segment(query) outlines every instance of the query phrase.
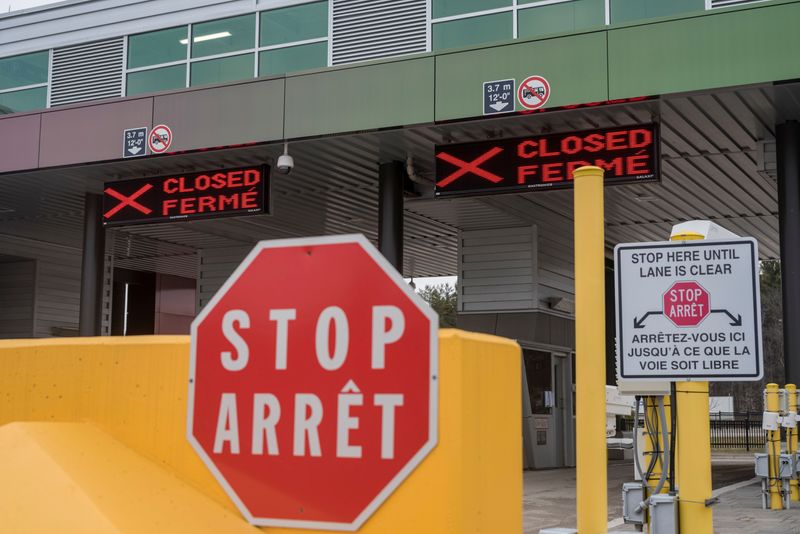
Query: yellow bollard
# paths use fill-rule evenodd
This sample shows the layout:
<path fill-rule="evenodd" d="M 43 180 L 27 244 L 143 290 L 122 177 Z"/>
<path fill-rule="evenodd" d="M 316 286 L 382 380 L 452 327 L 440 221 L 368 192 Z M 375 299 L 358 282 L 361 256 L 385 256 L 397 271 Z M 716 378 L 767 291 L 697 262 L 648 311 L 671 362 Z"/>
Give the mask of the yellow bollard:
<path fill-rule="evenodd" d="M 576 425 L 577 529 L 582 534 L 599 534 L 607 532 L 607 455 L 605 425 L 605 281 L 604 198 L 603 169 L 587 165 L 574 171 L 575 294 L 576 298 Z"/>
<path fill-rule="evenodd" d="M 679 492 L 679 515 L 681 532 L 696 534 L 713 534 L 713 513 L 711 507 L 706 505 L 706 500 L 712 498 L 710 434 L 708 382 L 676 382 L 677 435 L 676 440 L 676 482 Z M 671 236 L 672 241 L 702 240 L 705 236 L 694 233 L 684 233 Z"/>
<path fill-rule="evenodd" d="M 781 447 L 780 430 L 767 431 L 767 450 L 769 466 L 769 478 L 768 482 L 770 498 L 770 504 L 769 508 L 772 510 L 779 510 L 783 509 L 782 493 L 782 482 L 780 476 L 780 461 Z M 767 411 L 774 412 L 780 412 L 779 386 L 774 383 L 771 383 L 766 385 Z"/>
<path fill-rule="evenodd" d="M 798 410 L 798 401 L 796 384 L 788 384 L 784 387 L 788 398 L 788 411 L 790 415 L 795 416 Z M 798 451 L 798 427 L 787 428 L 787 453 L 795 455 Z M 800 501 L 800 487 L 796 476 L 790 480 L 790 500 L 794 502 Z"/>

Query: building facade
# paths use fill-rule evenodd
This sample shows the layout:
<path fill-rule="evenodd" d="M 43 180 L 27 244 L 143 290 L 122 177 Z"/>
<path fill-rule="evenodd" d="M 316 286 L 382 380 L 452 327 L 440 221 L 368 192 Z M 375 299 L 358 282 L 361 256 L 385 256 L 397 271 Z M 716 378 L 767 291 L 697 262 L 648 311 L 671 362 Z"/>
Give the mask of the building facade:
<path fill-rule="evenodd" d="M 481 157 L 514 139 L 540 140 L 549 135 L 654 128 L 657 169 L 650 180 L 636 180 L 606 189 L 606 234 L 609 260 L 615 243 L 665 240 L 674 222 L 709 218 L 736 233 L 758 238 L 761 258 L 783 260 L 785 325 L 800 322 L 800 129 L 800 67 L 792 57 L 800 42 L 794 27 L 800 16 L 800 1 L 661 0 L 320 0 L 83 0 L 0 15 L 0 266 L 1 338 L 182 332 L 256 241 L 263 239 L 363 232 L 409 277 L 458 275 L 459 327 L 517 338 L 524 349 L 526 460 L 529 466 L 546 467 L 572 463 L 574 331 L 572 196 L 565 183 L 504 194 L 445 195 L 445 175 L 481 177 Z M 271 168 L 264 211 L 236 217 L 177 217 L 135 224 L 114 224 L 101 200 L 103 192 L 133 180 L 264 166 Z M 163 148 L 128 153 L 126 133 L 143 128 L 147 139 L 163 124 L 170 132 Z M 441 156 L 468 143 L 479 152 L 454 167 Z M 487 99 L 487 82 L 510 82 L 514 93 L 494 101 Z M 531 77 L 547 80 L 538 98 L 522 86 Z M 282 153 L 295 159 L 291 174 L 277 173 Z M 787 328 L 786 354 L 796 354 L 800 340 Z M 800 380 L 798 363 L 787 359 L 787 382 Z M 132 190 L 116 213 L 135 211 Z M 603 158 L 609 173 L 622 163 Z"/>

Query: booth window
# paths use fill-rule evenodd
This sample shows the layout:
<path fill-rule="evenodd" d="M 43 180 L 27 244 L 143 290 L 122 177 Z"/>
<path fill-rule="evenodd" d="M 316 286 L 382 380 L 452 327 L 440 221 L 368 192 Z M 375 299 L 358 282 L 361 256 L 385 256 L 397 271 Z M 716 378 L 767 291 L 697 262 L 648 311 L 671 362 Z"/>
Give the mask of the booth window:
<path fill-rule="evenodd" d="M 272 75 L 327 66 L 329 42 L 328 31 L 328 1 L 317 1 L 282 8 L 128 36 L 126 95 L 133 95 L 207 84 L 225 83 L 252 78 L 257 75 Z"/>
<path fill-rule="evenodd" d="M 203 57 L 253 49 L 255 41 L 255 15 L 243 15 L 234 17 L 196 24 L 192 28 L 192 35 L 191 58 Z"/>
<path fill-rule="evenodd" d="M 229 82 L 253 77 L 254 67 L 254 57 L 252 53 L 202 61 L 193 62 L 191 66 L 191 79 L 190 86 Z"/>
<path fill-rule="evenodd" d="M 606 21 L 606 0 L 517 0 L 513 3 L 509 0 L 432 0 L 432 50 L 462 47 L 518 38 L 531 38 L 551 34 L 604 26 Z M 629 0 L 636 3 L 641 0 Z"/>
<path fill-rule="evenodd" d="M 657 17 L 671 16 L 696 11 L 703 11 L 707 8 L 705 0 L 671 0 L 667 1 L 659 0 L 611 0 L 610 11 L 612 24 L 628 22 Z"/>
<path fill-rule="evenodd" d="M 327 63 L 327 43 L 313 43 L 309 44 L 275 49 L 261 52 L 259 58 L 259 71 L 260 75 L 270 75 L 284 73 L 292 71 L 310 69 L 324 67 Z"/>
<path fill-rule="evenodd" d="M 185 61 L 187 56 L 188 34 L 188 26 L 183 26 L 129 36 L 128 41 L 128 50 L 127 65 L 128 69 L 156 65 L 178 61 Z"/>
<path fill-rule="evenodd" d="M 432 0 L 432 18 L 438 18 L 466 14 L 512 6 L 512 0 Z"/>
<path fill-rule="evenodd" d="M 0 59 L 0 114 L 27 111 L 35 109 L 45 108 L 47 104 L 47 92 L 49 51 L 39 52 Z"/>
<path fill-rule="evenodd" d="M 538 6 L 518 10 L 517 18 L 518 22 L 518 38 L 528 38 L 563 32 L 569 32 L 604 25 L 605 17 L 605 5 L 604 0 L 573 0 L 568 2 Z"/>
<path fill-rule="evenodd" d="M 47 100 L 47 87 L 41 87 L 37 88 L 6 92 L 0 92 L 0 114 L 26 111 L 45 108 Z"/>
<path fill-rule="evenodd" d="M 128 73 L 127 78 L 127 94 L 131 95 L 175 89 L 183 88 L 186 84 L 186 65 L 182 64 Z"/>
<path fill-rule="evenodd" d="M 328 31 L 328 1 L 305 4 L 261 12 L 260 17 L 260 46 L 276 45 L 327 37 Z"/>
<path fill-rule="evenodd" d="M 434 50 L 460 47 L 495 41 L 513 39 L 513 15 L 511 11 L 504 12 L 435 23 L 432 28 L 432 41 Z"/>
<path fill-rule="evenodd" d="M 322 1 L 265 11 L 260 14 L 259 37 L 260 52 L 259 57 L 259 75 L 274 75 L 294 71 L 325 67 L 328 63 L 328 2 Z"/>

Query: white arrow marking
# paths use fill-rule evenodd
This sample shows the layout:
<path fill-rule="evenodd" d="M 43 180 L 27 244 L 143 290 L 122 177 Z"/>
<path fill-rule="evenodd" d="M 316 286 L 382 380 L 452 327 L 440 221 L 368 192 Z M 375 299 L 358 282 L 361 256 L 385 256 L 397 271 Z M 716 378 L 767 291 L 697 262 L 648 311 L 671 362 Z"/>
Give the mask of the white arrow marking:
<path fill-rule="evenodd" d="M 500 111 L 506 107 L 507 107 L 508 103 L 509 102 L 498 102 L 494 104 L 491 104 L 488 106 L 497 111 Z"/>
<path fill-rule="evenodd" d="M 141 148 L 139 147 L 130 147 L 128 150 L 128 152 L 132 154 L 136 154 L 141 151 Z"/>

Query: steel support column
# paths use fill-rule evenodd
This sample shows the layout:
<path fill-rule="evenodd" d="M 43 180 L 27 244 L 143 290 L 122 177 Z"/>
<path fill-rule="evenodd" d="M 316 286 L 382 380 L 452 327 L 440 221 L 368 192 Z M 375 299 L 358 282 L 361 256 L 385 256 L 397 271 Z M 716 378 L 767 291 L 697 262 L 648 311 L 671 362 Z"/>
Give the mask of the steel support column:
<path fill-rule="evenodd" d="M 403 264 L 403 187 L 405 176 L 404 164 L 398 160 L 379 165 L 379 213 L 378 248 L 387 260 L 402 274 Z"/>
<path fill-rule="evenodd" d="M 794 326 L 800 324 L 800 124 L 796 121 L 789 121 L 777 126 L 777 154 L 778 190 L 782 291 L 783 297 L 783 321 L 784 343 L 783 349 L 785 368 L 785 383 L 800 384 L 800 330 Z"/>
<path fill-rule="evenodd" d="M 102 225 L 102 195 L 88 193 L 85 198 L 84 218 L 83 253 L 82 261 L 80 302 L 79 331 L 79 336 L 96 336 L 101 334 L 102 289 L 105 241 L 105 231 Z"/>

